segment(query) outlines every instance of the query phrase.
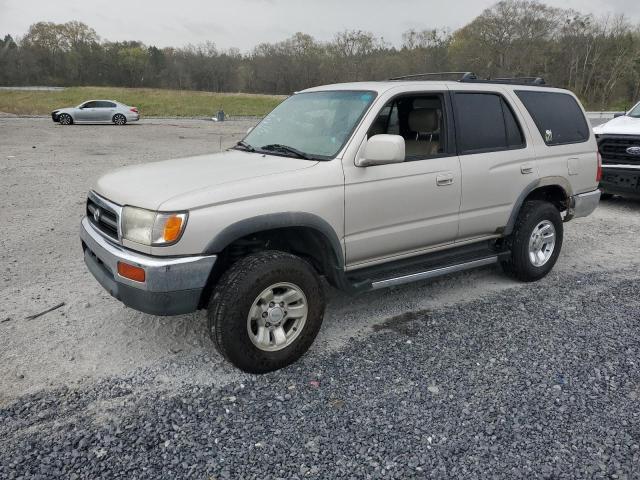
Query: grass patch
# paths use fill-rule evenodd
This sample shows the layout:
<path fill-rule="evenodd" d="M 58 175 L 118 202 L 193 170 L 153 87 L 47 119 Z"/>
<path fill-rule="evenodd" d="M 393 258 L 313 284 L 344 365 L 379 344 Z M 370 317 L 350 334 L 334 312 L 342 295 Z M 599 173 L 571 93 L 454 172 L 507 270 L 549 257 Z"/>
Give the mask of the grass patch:
<path fill-rule="evenodd" d="M 0 112 L 22 115 L 48 115 L 53 109 L 78 105 L 84 101 L 94 99 L 112 99 L 138 108 L 143 116 L 212 117 L 221 106 L 227 115 L 236 116 L 264 116 L 285 98 L 284 96 L 203 92 L 192 91 L 134 88 L 94 87 L 73 87 L 58 91 L 36 91 L 0 90 Z"/>

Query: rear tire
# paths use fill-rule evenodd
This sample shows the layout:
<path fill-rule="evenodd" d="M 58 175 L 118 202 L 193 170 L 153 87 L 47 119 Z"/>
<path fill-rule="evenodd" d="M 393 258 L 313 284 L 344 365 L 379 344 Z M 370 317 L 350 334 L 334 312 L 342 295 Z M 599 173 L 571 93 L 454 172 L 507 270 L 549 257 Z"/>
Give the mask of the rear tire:
<path fill-rule="evenodd" d="M 58 118 L 58 122 L 62 125 L 72 125 L 73 123 L 73 119 L 69 114 L 63 113 L 64 114 L 60 114 Z"/>
<path fill-rule="evenodd" d="M 600 199 L 603 200 L 610 200 L 615 195 L 608 193 L 601 193 Z"/>
<path fill-rule="evenodd" d="M 125 116 L 121 114 L 115 114 L 112 120 L 115 125 L 119 125 L 121 126 L 126 124 L 127 122 L 127 120 Z"/>
<path fill-rule="evenodd" d="M 539 280 L 548 274 L 556 263 L 562 246 L 563 236 L 563 223 L 558 209 L 552 204 L 548 202 L 535 200 L 525 202 L 521 209 L 513 232 L 508 241 L 511 251 L 510 259 L 502 262 L 502 267 L 506 273 L 522 281 L 529 282 Z"/>
<path fill-rule="evenodd" d="M 316 272 L 307 261 L 288 253 L 277 251 L 263 251 L 240 259 L 225 272 L 215 286 L 208 308 L 208 323 L 210 335 L 219 352 L 239 369 L 249 373 L 265 373 L 282 368 L 294 362 L 308 350 L 317 335 L 323 319 L 325 305 L 323 288 Z"/>

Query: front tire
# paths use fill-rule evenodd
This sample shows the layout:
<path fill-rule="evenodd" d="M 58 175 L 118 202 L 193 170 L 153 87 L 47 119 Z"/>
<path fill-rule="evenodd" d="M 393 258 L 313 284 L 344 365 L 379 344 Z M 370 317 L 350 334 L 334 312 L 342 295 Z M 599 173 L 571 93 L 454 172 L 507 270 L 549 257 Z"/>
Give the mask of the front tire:
<path fill-rule="evenodd" d="M 114 115 L 112 120 L 115 125 L 117 125 L 121 126 L 126 124 L 127 122 L 126 117 L 122 114 L 118 114 Z"/>
<path fill-rule="evenodd" d="M 536 281 L 547 275 L 556 263 L 562 246 L 563 236 L 563 222 L 558 210 L 552 203 L 534 200 L 525 202 L 520 211 L 513 233 L 508 241 L 511 249 L 511 258 L 501 263 L 505 272 L 518 279 L 527 282 Z"/>
<path fill-rule="evenodd" d="M 264 251 L 244 257 L 231 266 L 222 276 L 214 289 L 208 309 L 208 323 L 210 335 L 219 352 L 234 365 L 247 373 L 265 373 L 282 368 L 294 362 L 308 350 L 317 335 L 323 319 L 325 305 L 323 288 L 316 272 L 307 261 L 288 253 L 277 251 Z"/>
<path fill-rule="evenodd" d="M 72 125 L 73 123 L 73 118 L 68 114 L 64 113 L 59 115 L 58 119 L 58 123 L 62 125 Z"/>

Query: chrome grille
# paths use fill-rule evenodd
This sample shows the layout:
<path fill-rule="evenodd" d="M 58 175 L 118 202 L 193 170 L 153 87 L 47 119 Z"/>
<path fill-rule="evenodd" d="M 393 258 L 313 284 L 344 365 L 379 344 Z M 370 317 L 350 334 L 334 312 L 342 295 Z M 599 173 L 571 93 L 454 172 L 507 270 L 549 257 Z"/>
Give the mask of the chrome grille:
<path fill-rule="evenodd" d="M 116 241 L 119 241 L 119 224 L 121 207 L 98 195 L 91 191 L 87 199 L 86 210 L 86 214 L 89 221 L 97 230 L 106 236 Z"/>
<path fill-rule="evenodd" d="M 625 136 L 609 136 L 603 135 L 598 140 L 599 150 L 603 160 L 603 164 L 618 165 L 640 165 L 640 156 L 631 154 L 626 151 L 630 147 L 640 147 L 640 136 L 627 135 Z"/>

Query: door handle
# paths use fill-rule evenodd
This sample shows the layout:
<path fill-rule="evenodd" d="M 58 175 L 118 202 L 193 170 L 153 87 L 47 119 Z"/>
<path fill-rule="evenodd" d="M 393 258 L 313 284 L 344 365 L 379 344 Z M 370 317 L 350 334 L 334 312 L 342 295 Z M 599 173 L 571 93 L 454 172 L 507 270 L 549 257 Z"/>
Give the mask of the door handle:
<path fill-rule="evenodd" d="M 524 163 L 526 164 L 522 164 L 520 169 L 522 174 L 529 174 L 533 173 L 534 168 L 532 164 L 528 163 Z"/>
<path fill-rule="evenodd" d="M 454 182 L 454 177 L 453 173 L 447 173 L 445 174 L 441 174 L 437 175 L 436 180 L 437 187 L 438 186 L 443 186 L 452 185 Z"/>

